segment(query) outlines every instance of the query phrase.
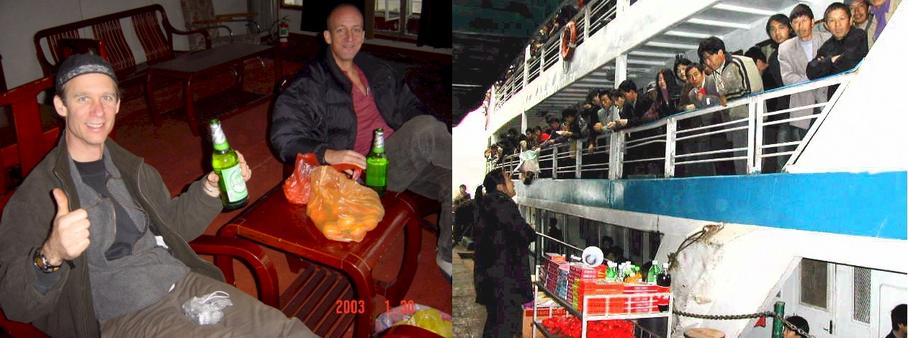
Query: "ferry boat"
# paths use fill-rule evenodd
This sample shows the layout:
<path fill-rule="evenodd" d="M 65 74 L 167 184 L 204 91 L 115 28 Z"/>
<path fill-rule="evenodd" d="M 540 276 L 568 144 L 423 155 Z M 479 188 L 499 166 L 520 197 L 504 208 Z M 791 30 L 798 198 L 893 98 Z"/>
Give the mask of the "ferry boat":
<path fill-rule="evenodd" d="M 770 337 L 772 324 L 761 326 L 760 319 L 722 320 L 680 316 L 677 311 L 714 317 L 772 311 L 775 303 L 784 302 L 784 314 L 805 317 L 813 337 L 884 337 L 891 331 L 890 310 L 908 300 L 906 225 L 906 156 L 904 125 L 908 120 L 899 98 L 903 97 L 905 42 L 908 31 L 908 9 L 899 7 L 863 61 L 849 72 L 751 94 L 720 106 L 677 113 L 645 124 L 601 135 L 592 152 L 587 150 L 587 139 L 574 140 L 540 150 L 540 176 L 528 186 L 515 178 L 520 211 L 538 233 L 545 233 L 555 221 L 569 244 L 582 248 L 608 235 L 632 262 L 671 261 L 674 308 L 671 335 L 680 338 L 688 328 L 706 327 L 720 330 L 728 337 Z M 561 56 L 562 29 L 545 42 L 539 56 L 529 46 L 511 65 L 507 77 L 489 90 L 486 103 L 454 127 L 454 183 L 476 188 L 489 168 L 501 167 L 513 171 L 520 163 L 519 155 L 506 153 L 495 163 L 484 160 L 482 152 L 512 128 L 521 131 L 544 124 L 542 112 L 556 112 L 582 101 L 591 88 L 613 88 L 630 78 L 641 88 L 654 79 L 659 68 L 671 68 L 676 53 L 697 62 L 698 41 L 711 36 L 722 38 L 728 51 L 745 49 L 766 39 L 766 20 L 776 12 L 787 16 L 798 0 L 642 0 L 603 0 L 582 2 L 571 24 L 576 31 L 571 58 Z M 767 110 L 767 100 L 829 87 L 837 85 L 827 103 L 776 111 Z M 746 133 L 747 147 L 692 152 L 685 141 L 732 133 Z M 784 143 L 763 135 L 768 129 L 796 121 L 811 122 L 804 138 Z M 726 175 L 692 175 L 691 165 L 735 162 L 747 168 L 745 173 Z M 689 121 L 738 107 L 746 107 L 747 117 L 695 127 Z M 799 109 L 815 109 L 815 114 L 778 120 L 769 117 Z M 832 1 L 807 1 L 818 21 Z M 781 164 L 775 173 L 765 169 L 770 160 Z M 545 242 L 536 251 L 546 252 Z"/>

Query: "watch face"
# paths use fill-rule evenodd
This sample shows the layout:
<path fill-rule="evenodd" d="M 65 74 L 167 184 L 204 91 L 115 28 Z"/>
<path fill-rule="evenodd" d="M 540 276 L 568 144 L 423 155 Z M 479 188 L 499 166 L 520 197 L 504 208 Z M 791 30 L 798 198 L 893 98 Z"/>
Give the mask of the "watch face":
<path fill-rule="evenodd" d="M 46 258 L 39 249 L 34 256 L 34 263 L 37 268 L 43 272 L 48 273 L 57 271 L 61 266 L 53 266 L 48 263 Z"/>

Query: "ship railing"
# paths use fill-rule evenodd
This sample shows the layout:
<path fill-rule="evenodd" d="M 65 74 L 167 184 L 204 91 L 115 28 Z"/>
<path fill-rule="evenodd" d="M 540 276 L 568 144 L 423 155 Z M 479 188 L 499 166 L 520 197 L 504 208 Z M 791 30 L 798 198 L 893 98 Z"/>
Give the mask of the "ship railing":
<path fill-rule="evenodd" d="M 561 57 L 560 49 L 561 45 L 561 37 L 565 28 L 560 26 L 557 31 L 551 32 L 543 43 L 538 55 L 532 55 L 527 51 L 516 58 L 509 67 L 511 70 L 500 86 L 496 87 L 494 92 L 496 96 L 496 109 L 506 102 L 529 83 L 536 79 L 544 72 L 556 64 Z M 618 10 L 617 0 L 593 0 L 586 4 L 572 19 L 575 23 L 577 37 L 574 46 L 580 46 L 587 38 L 606 26 L 616 18 Z M 543 25 L 554 19 L 557 12 L 544 21 Z M 565 0 L 561 6 L 575 2 L 572 0 Z M 530 49 L 529 44 L 525 49 Z"/>
<path fill-rule="evenodd" d="M 664 118 L 631 128 L 608 132 L 596 138 L 596 144 L 591 148 L 585 139 L 560 143 L 542 149 L 539 155 L 540 178 L 568 179 L 573 178 L 604 178 L 613 179 L 705 176 L 781 172 L 788 166 L 796 162 L 806 143 L 813 135 L 831 108 L 855 74 L 852 70 L 846 73 L 757 93 L 708 108 L 674 114 Z M 834 91 L 829 101 L 767 110 L 767 101 L 794 95 L 814 94 L 821 98 L 823 89 Z M 505 167 L 513 172 L 520 164 L 519 156 L 515 154 L 503 158 L 495 167 Z M 796 124 L 809 125 L 809 129 L 802 129 Z M 779 137 L 779 133 L 786 133 L 789 137 Z"/>

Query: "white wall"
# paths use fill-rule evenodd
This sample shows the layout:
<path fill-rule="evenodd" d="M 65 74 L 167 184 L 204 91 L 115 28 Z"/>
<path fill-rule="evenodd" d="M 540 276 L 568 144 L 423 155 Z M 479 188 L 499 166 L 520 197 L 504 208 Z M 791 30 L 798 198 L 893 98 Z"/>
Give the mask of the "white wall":
<path fill-rule="evenodd" d="M 185 28 L 180 0 L 116 0 L 34 0 L 24 1 L 2 0 L 0 4 L 0 32 L 3 32 L 0 41 L 0 52 L 3 56 L 3 67 L 8 88 L 12 88 L 41 77 L 42 73 L 33 44 L 34 34 L 39 30 L 85 19 L 157 3 L 163 6 L 171 24 L 180 30 Z M 188 49 L 186 37 L 175 36 L 175 48 L 182 50 Z M 139 41 L 129 41 L 134 44 L 140 47 Z M 246 1 L 238 0 L 228 0 L 233 2 Z"/>
<path fill-rule="evenodd" d="M 485 123 L 485 117 L 481 109 L 467 114 L 459 124 L 453 128 L 452 135 L 453 142 L 452 157 L 452 161 L 454 166 L 452 176 L 452 184 L 456 188 L 452 191 L 456 194 L 459 188 L 456 187 L 462 184 L 466 184 L 469 191 L 472 195 L 476 187 L 481 184 L 484 177 L 484 151 L 487 145 L 485 135 L 482 131 Z"/>

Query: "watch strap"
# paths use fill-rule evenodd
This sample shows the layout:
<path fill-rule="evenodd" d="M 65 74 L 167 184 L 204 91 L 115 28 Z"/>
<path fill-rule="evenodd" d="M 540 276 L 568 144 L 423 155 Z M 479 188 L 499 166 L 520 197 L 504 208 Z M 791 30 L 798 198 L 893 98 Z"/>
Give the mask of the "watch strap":
<path fill-rule="evenodd" d="M 34 264 L 36 268 L 45 273 L 50 273 L 58 271 L 60 269 L 60 265 L 52 265 L 50 264 L 40 248 L 35 251 L 33 259 Z"/>

